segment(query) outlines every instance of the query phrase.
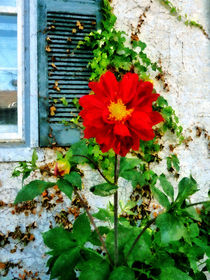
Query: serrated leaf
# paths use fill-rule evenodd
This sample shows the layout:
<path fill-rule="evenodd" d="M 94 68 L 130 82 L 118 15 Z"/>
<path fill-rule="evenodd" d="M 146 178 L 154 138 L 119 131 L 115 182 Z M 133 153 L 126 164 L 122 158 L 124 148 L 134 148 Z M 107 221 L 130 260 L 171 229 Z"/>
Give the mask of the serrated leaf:
<path fill-rule="evenodd" d="M 76 143 L 71 146 L 72 153 L 73 155 L 71 159 L 72 160 L 77 163 L 83 163 L 88 161 L 87 159 L 82 156 L 87 156 L 88 154 L 88 148 L 84 140 L 82 140 Z"/>
<path fill-rule="evenodd" d="M 95 230 L 92 232 L 91 233 L 89 240 L 92 244 L 97 246 L 101 246 L 101 242 L 98 236 L 98 235 Z M 102 237 L 104 234 L 108 234 L 110 230 L 108 227 L 103 226 L 99 226 L 98 228 L 99 232 L 101 235 Z"/>
<path fill-rule="evenodd" d="M 72 186 L 68 181 L 63 179 L 59 179 L 56 184 L 57 184 L 61 192 L 62 191 L 71 201 L 72 197 L 73 188 Z"/>
<path fill-rule="evenodd" d="M 170 182 L 169 182 L 164 174 L 162 174 L 159 176 L 159 180 L 164 192 L 166 192 L 164 193 L 170 197 L 173 202 L 174 200 L 174 189 Z"/>
<path fill-rule="evenodd" d="M 109 264 L 106 261 L 98 259 L 93 259 L 95 260 L 90 260 L 86 261 L 79 277 L 79 280 L 105 280 L 108 278 L 110 270 L 109 268 Z"/>
<path fill-rule="evenodd" d="M 73 187 L 77 187 L 77 188 L 81 189 L 82 185 L 81 177 L 77 172 L 73 171 L 71 173 L 64 176 L 64 179 L 70 183 Z"/>
<path fill-rule="evenodd" d="M 78 247 L 79 248 L 74 248 L 61 254 L 56 260 L 52 268 L 51 277 L 51 279 L 53 279 L 59 276 L 61 276 L 61 279 L 64 280 L 71 279 L 75 279 L 75 275 L 74 268 L 76 264 L 79 259 L 80 255 L 79 254 L 80 248 Z"/>
<path fill-rule="evenodd" d="M 88 238 L 89 238 L 91 233 L 91 229 L 89 220 L 86 215 L 85 213 L 78 217 L 74 223 L 73 228 L 73 235 L 75 239 L 76 239 L 78 243 L 82 245 L 87 242 Z"/>
<path fill-rule="evenodd" d="M 144 262 L 147 264 L 149 263 L 152 256 L 151 247 L 151 237 L 147 231 L 143 233 L 132 252 L 130 254 L 127 261 L 128 264 L 131 268 L 135 261 Z M 134 228 L 134 229 L 128 239 L 124 247 L 124 255 L 127 256 L 128 252 L 135 240 L 142 230 L 141 228 Z"/>
<path fill-rule="evenodd" d="M 125 266 L 121 266 L 116 268 L 115 268 L 110 275 L 108 279 L 109 280 L 135 280 L 135 274 L 133 270 Z"/>
<path fill-rule="evenodd" d="M 43 237 L 45 245 L 47 245 L 47 246 L 57 252 L 56 253 L 57 255 L 58 251 L 60 253 L 63 251 L 70 249 L 68 248 L 76 247 L 77 245 L 76 241 L 73 238 L 72 233 L 69 232 L 60 227 L 56 227 L 52 229 L 44 233 L 43 232 Z"/>
<path fill-rule="evenodd" d="M 101 196 L 109 196 L 115 193 L 118 188 L 116 185 L 114 185 L 107 183 L 101 183 L 103 184 L 99 184 L 91 187 L 90 190 L 92 192 L 96 195 Z"/>
<path fill-rule="evenodd" d="M 169 209 L 170 207 L 170 203 L 166 195 L 157 188 L 153 186 L 151 186 L 151 190 L 155 198 L 164 208 Z"/>
<path fill-rule="evenodd" d="M 55 183 L 47 182 L 39 180 L 35 180 L 31 182 L 23 187 L 18 193 L 15 200 L 14 204 L 20 203 L 21 202 L 33 200 L 36 196 L 40 195 L 47 189 L 51 187 L 55 186 Z"/>
<path fill-rule="evenodd" d="M 168 213 L 164 213 L 160 215 L 159 215 L 156 220 L 156 224 L 159 228 L 161 233 L 161 242 L 164 243 L 168 243 L 172 241 L 176 241 L 181 239 L 186 233 L 186 229 L 183 223 L 180 219 L 180 218 Z"/>
<path fill-rule="evenodd" d="M 132 170 L 133 169 L 141 164 L 141 160 L 136 158 L 131 158 L 121 157 L 120 162 L 119 176 L 123 177 L 123 173 L 128 170 Z"/>
<path fill-rule="evenodd" d="M 107 210 L 102 208 L 99 208 L 99 211 L 97 213 L 93 214 L 93 217 L 97 218 L 98 220 L 105 221 L 109 221 L 113 222 L 113 214 L 111 213 Z"/>
<path fill-rule="evenodd" d="M 192 278 L 182 271 L 178 269 L 175 267 L 164 267 L 164 268 L 161 272 L 160 276 L 159 277 L 160 280 L 167 280 L 165 279 L 170 280 L 192 280 Z"/>
<path fill-rule="evenodd" d="M 197 182 L 191 177 L 189 178 L 185 177 L 179 182 L 178 187 L 178 195 L 176 199 L 176 201 L 180 206 L 183 202 L 183 201 L 193 194 L 198 191 L 197 186 Z"/>

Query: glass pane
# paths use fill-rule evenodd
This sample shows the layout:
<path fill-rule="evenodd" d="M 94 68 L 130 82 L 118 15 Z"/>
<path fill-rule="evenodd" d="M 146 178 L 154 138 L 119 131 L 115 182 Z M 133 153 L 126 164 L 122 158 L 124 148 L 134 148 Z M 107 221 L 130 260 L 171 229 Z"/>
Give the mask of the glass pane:
<path fill-rule="evenodd" d="M 0 15 L 0 133 L 7 132 L 17 132 L 17 15 Z"/>
<path fill-rule="evenodd" d="M 11 6 L 16 7 L 16 0 L 0 0 L 0 6 Z"/>

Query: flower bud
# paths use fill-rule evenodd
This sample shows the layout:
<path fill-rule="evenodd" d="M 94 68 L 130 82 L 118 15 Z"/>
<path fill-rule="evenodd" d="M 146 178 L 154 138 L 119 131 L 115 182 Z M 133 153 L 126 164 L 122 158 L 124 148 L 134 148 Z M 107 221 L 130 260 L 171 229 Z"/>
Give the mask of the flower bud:
<path fill-rule="evenodd" d="M 70 170 L 70 166 L 71 168 L 69 161 L 64 159 L 60 159 L 62 160 L 58 160 L 55 165 L 54 171 L 54 175 L 57 176 L 63 176 L 67 174 L 69 174 Z"/>

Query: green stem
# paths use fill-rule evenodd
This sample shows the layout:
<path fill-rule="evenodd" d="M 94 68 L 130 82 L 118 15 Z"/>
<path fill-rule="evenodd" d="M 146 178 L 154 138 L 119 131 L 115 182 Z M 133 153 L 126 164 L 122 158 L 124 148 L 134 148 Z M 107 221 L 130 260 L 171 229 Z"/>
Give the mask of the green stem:
<path fill-rule="evenodd" d="M 82 157 L 88 159 L 94 166 L 100 174 L 105 180 L 106 182 L 113 185 L 113 182 L 112 182 L 106 178 L 106 177 L 102 172 L 98 166 L 92 159 L 87 156 L 81 155 L 73 155 L 77 157 Z"/>
<path fill-rule="evenodd" d="M 106 246 L 102 236 L 101 235 L 98 229 L 98 228 L 95 223 L 92 215 L 90 214 L 88 205 L 87 204 L 83 199 L 75 187 L 74 186 L 74 191 L 77 196 L 80 200 L 88 216 L 90 221 L 94 228 L 99 238 L 103 248 L 104 248 L 105 251 L 108 257 L 111 264 L 113 264 L 112 261 L 111 257 Z"/>
<path fill-rule="evenodd" d="M 199 202 L 187 205 L 185 208 L 187 208 L 201 204 L 209 203 L 210 201 L 203 201 Z"/>
<path fill-rule="evenodd" d="M 114 265 L 117 266 L 118 262 L 118 253 L 119 255 L 118 248 L 118 192 L 117 190 L 114 194 Z M 114 184 L 117 185 L 119 174 L 119 169 L 120 157 L 117 156 L 117 154 L 115 154 L 115 165 L 114 180 Z"/>
<path fill-rule="evenodd" d="M 155 222 L 156 218 L 154 218 L 150 220 L 139 234 L 132 245 L 129 251 L 128 252 L 127 257 L 126 255 L 126 260 L 127 260 L 132 251 L 139 240 L 140 238 L 147 229 L 148 228 Z"/>

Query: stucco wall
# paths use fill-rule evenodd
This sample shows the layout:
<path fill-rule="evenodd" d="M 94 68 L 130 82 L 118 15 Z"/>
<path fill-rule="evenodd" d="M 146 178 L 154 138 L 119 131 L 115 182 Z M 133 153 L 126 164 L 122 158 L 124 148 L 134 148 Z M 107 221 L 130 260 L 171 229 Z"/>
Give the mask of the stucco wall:
<path fill-rule="evenodd" d="M 165 74 L 165 79 L 170 91 L 164 90 L 163 85 L 154 80 L 157 91 L 161 93 L 175 110 L 183 127 L 186 137 L 191 137 L 187 148 L 184 144 L 174 150 L 180 160 L 181 165 L 180 177 L 192 175 L 199 184 L 200 191 L 194 196 L 193 200 L 205 200 L 210 184 L 210 153 L 209 149 L 210 117 L 210 93 L 209 80 L 210 74 L 209 41 L 199 29 L 188 27 L 171 15 L 167 9 L 160 4 L 158 0 L 149 1 L 135 0 L 113 0 L 114 12 L 117 16 L 117 28 L 125 31 L 130 36 L 132 29 L 135 30 L 139 17 L 148 5 L 149 7 L 140 30 L 139 38 L 147 44 L 146 52 L 153 61 L 160 60 Z M 21 180 L 10 177 L 16 163 L 0 163 L 0 200 L 6 204 L 0 207 L 0 231 L 10 243 L 0 249 L 0 279 L 21 279 L 25 269 L 34 273 L 38 272 L 38 276 L 33 276 L 43 280 L 48 278 L 45 266 L 47 258 L 45 254 L 46 249 L 42 241 L 41 232 L 48 230 L 51 223 L 54 227 L 56 213 L 69 207 L 69 202 L 64 197 L 64 202 L 59 204 L 51 211 L 41 207 L 41 197 L 38 201 L 36 207 L 32 207 L 28 210 L 14 209 L 11 204 L 21 186 Z M 210 11 L 209 0 L 175 0 L 174 5 L 179 7 L 183 14 L 187 13 L 191 18 L 198 21 L 208 30 Z M 20 226 L 21 232 L 27 232 L 27 226 L 35 221 L 36 223 L 29 232 L 34 236 L 28 235 L 27 239 L 36 239 L 24 247 L 15 234 L 7 238 L 7 233 L 15 231 L 16 226 Z M 166 163 L 165 158 L 169 150 L 168 146 L 173 140 L 169 134 L 164 141 L 165 148 L 161 153 L 163 160 L 160 165 L 154 166 L 154 170 L 159 174 L 166 171 Z M 84 183 L 86 188 L 92 185 L 100 177 L 85 167 L 85 176 Z M 19 266 L 10 269 L 7 276 L 1 276 L 1 265 L 8 262 L 15 264 L 20 262 Z M 87 195 L 88 201 L 97 207 L 105 205 L 106 201 Z M 41 164 L 54 161 L 54 151 L 45 150 L 45 160 Z M 73 221 L 73 216 L 69 214 L 69 219 Z M 34 178 L 42 176 L 35 173 Z M 26 279 L 33 279 L 32 275 Z M 125 190 L 122 196 L 126 196 Z M 58 193 L 55 199 L 59 199 Z"/>

